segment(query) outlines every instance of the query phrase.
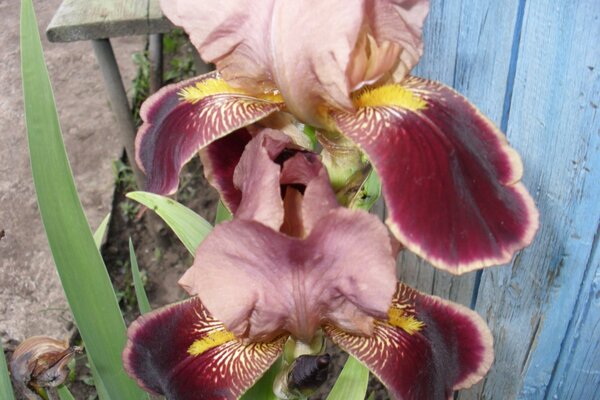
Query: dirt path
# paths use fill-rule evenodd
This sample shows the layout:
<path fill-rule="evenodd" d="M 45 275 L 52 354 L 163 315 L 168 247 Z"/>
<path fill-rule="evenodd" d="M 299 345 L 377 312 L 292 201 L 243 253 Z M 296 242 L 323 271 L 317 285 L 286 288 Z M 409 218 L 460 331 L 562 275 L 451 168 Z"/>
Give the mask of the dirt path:
<path fill-rule="evenodd" d="M 20 340 L 28 336 L 43 334 L 64 338 L 71 317 L 53 263 L 37 207 L 30 170 L 23 115 L 19 53 L 19 0 L 0 0 L 0 15 L 3 19 L 0 34 L 0 167 L 0 230 L 5 230 L 5 237 L 0 240 L 0 333 L 3 342 L 9 338 Z M 61 0 L 33 0 L 40 26 L 47 63 L 55 95 L 67 149 L 83 205 L 93 229 L 110 210 L 113 191 L 112 161 L 120 157 L 121 151 L 99 70 L 89 42 L 54 44 L 48 42 L 43 33 Z M 145 39 L 137 37 L 116 40 L 114 44 L 125 82 L 129 86 L 135 70 L 131 57 L 132 52 L 141 50 Z"/>

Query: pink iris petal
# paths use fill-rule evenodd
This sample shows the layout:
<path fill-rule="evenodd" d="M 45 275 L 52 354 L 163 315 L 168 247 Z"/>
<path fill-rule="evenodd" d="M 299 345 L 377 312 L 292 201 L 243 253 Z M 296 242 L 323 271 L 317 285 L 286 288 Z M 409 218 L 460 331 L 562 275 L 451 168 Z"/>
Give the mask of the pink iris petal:
<path fill-rule="evenodd" d="M 323 321 L 330 321 L 351 331 L 368 334 L 372 328 L 371 319 L 384 316 L 395 288 L 395 264 L 386 228 L 375 217 L 364 212 L 354 212 L 337 206 L 326 171 L 316 155 L 296 149 L 289 139 L 279 132 L 265 129 L 248 143 L 234 174 L 234 182 L 243 195 L 233 222 L 219 224 L 197 250 L 194 264 L 179 281 L 190 294 L 199 294 L 207 308 L 237 336 L 257 340 L 266 340 L 287 331 L 300 339 L 310 340 Z M 285 196 L 285 203 L 281 198 L 282 192 Z"/>
<path fill-rule="evenodd" d="M 279 1 L 274 4 L 274 20 L 272 24 L 271 38 L 273 57 L 273 75 L 290 111 L 300 119 L 315 126 L 320 125 L 320 118 L 317 107 L 324 103 L 335 108 L 352 109 L 352 104 L 349 97 L 350 87 L 346 74 L 351 55 L 360 33 L 364 20 L 364 0 L 347 0 L 342 3 L 335 0 L 305 0 L 301 1 Z"/>
<path fill-rule="evenodd" d="M 231 400 L 238 399 L 273 363 L 281 353 L 287 337 L 279 337 L 268 343 L 254 343 L 246 344 L 226 331 L 223 324 L 213 318 L 197 297 L 186 301 L 158 309 L 139 318 L 128 328 L 128 342 L 123 354 L 123 364 L 128 374 L 137 381 L 140 386 L 153 393 L 164 395 L 169 399 L 186 400 Z"/>
<path fill-rule="evenodd" d="M 242 192 L 242 199 L 235 213 L 235 218 L 258 221 L 277 231 L 283 222 L 283 204 L 280 192 L 280 166 L 272 161 L 287 145 L 291 144 L 291 139 L 276 130 L 265 129 L 253 140 L 249 142 L 234 172 L 233 180 L 234 186 Z"/>
<path fill-rule="evenodd" d="M 402 284 L 398 284 L 398 288 L 391 308 L 400 311 L 404 316 L 421 323 L 420 327 L 406 322 L 405 328 L 394 325 L 392 319 L 376 321 L 373 335 L 369 337 L 357 336 L 330 325 L 324 327 L 326 333 L 334 342 L 364 363 L 385 385 L 393 399 L 411 400 L 428 399 L 451 399 L 454 390 L 470 387 L 486 374 L 493 360 L 492 336 L 484 321 L 473 311 L 465 307 L 438 298 L 420 293 Z"/>
<path fill-rule="evenodd" d="M 188 33 L 191 40 L 206 62 L 215 63 L 218 69 L 227 81 L 233 85 L 251 90 L 272 89 L 273 81 L 271 71 L 271 50 L 268 45 L 275 0 L 263 0 L 259 1 L 249 0 L 160 0 L 163 13 L 176 25 L 183 27 Z"/>
<path fill-rule="evenodd" d="M 393 73 L 395 81 L 400 82 L 417 63 L 421 57 L 423 49 L 422 38 L 422 30 L 424 22 L 429 10 L 429 0 L 368 0 L 366 8 L 367 19 L 375 37 L 379 44 L 386 42 L 395 43 L 400 49 L 399 60 Z"/>
<path fill-rule="evenodd" d="M 292 238 L 253 221 L 236 220 L 218 225 L 198 248 L 193 266 L 184 275 L 179 283 L 191 294 L 198 294 L 212 314 L 216 316 L 237 336 L 264 341 L 287 331 L 298 339 L 309 341 L 322 323 L 328 321 L 358 334 L 369 334 L 372 327 L 371 321 L 373 317 L 381 318 L 385 316 L 395 289 L 395 265 L 385 227 L 372 215 L 340 208 L 322 217 L 305 239 Z"/>
<path fill-rule="evenodd" d="M 253 98 L 242 92 L 237 93 L 225 84 L 217 73 L 213 72 L 193 79 L 165 87 L 149 98 L 142 106 L 141 117 L 145 121 L 138 133 L 136 140 L 136 160 L 147 176 L 147 190 L 163 194 L 173 193 L 178 187 L 178 175 L 182 167 L 200 149 L 217 139 L 237 129 L 248 125 L 282 108 L 283 104 L 274 98 Z M 184 94 L 186 89 L 190 94 L 186 100 Z"/>
<path fill-rule="evenodd" d="M 402 244 L 437 266 L 455 274 L 509 261 L 514 253 L 530 243 L 538 226 L 538 214 L 532 199 L 520 182 L 522 167 L 519 156 L 508 144 L 502 133 L 466 99 L 451 89 L 438 83 L 412 77 L 397 85 L 391 85 L 374 90 L 355 99 L 361 107 L 355 113 L 337 112 L 332 115 L 340 131 L 349 137 L 366 152 L 382 180 L 384 196 L 389 209 L 388 225 Z"/>
<path fill-rule="evenodd" d="M 252 137 L 244 130 L 240 130 L 211 144 L 200 153 L 208 180 L 220 193 L 227 207 L 239 218 L 255 220 L 267 225 L 278 231 L 283 219 L 282 201 L 279 190 L 274 189 L 280 185 L 296 184 L 304 186 L 304 193 L 301 205 L 301 214 L 307 233 L 322 215 L 339 206 L 329 183 L 327 172 L 316 155 L 297 148 L 286 135 L 272 129 L 264 129 L 256 135 L 263 138 L 254 140 L 241 157 L 245 147 Z M 234 170 L 239 163 L 238 168 L 234 178 Z M 242 192 L 247 200 L 243 201 Z"/>
<path fill-rule="evenodd" d="M 285 162 L 282 169 L 280 180 L 282 184 L 288 184 L 299 183 L 305 186 L 301 209 L 303 225 L 305 232 L 310 232 L 318 221 L 331 210 L 339 207 L 337 200 L 329 182 L 328 172 L 315 154 L 309 153 L 300 153 Z"/>
<path fill-rule="evenodd" d="M 277 87 L 281 92 L 290 111 L 302 120 L 315 126 L 326 124 L 319 109 L 323 104 L 330 108 L 352 109 L 350 92 L 361 85 L 361 79 L 371 83 L 384 75 L 393 73 L 395 68 L 405 71 L 416 63 L 421 53 L 421 29 L 428 10 L 428 0 L 347 0 L 342 3 L 336 0 L 261 1 L 239 0 L 220 1 L 210 0 L 199 2 L 192 0 L 162 0 L 161 5 L 168 18 L 186 30 L 205 61 L 216 63 L 218 69 L 231 84 L 250 91 L 259 92 Z M 373 45 L 365 48 L 367 34 L 373 39 Z"/>

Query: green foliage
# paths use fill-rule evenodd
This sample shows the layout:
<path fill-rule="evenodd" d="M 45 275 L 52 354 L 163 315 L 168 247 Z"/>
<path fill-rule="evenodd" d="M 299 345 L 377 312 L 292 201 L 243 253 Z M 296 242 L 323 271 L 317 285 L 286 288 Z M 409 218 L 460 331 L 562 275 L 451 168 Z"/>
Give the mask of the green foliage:
<path fill-rule="evenodd" d="M 129 245 L 130 259 L 133 281 L 135 289 L 136 297 L 139 310 L 142 315 L 152 310 L 144 288 L 144 284 L 140 272 L 138 264 L 137 259 L 131 238 L 129 238 Z"/>
<path fill-rule="evenodd" d="M 40 211 L 56 267 L 75 320 L 85 344 L 88 355 L 93 361 L 101 379 L 112 399 L 148 399 L 147 395 L 125 374 L 121 362 L 121 354 L 126 338 L 125 327 L 107 271 L 95 243 L 76 191 L 63 143 L 52 91 L 45 64 L 36 20 L 31 0 L 23 0 L 21 12 L 21 59 L 25 112 L 32 171 Z"/>
<path fill-rule="evenodd" d="M 126 192 L 134 190 L 137 188 L 137 184 L 135 178 L 132 168 L 121 160 L 115 160 L 112 164 L 112 168 L 115 181 L 115 185 L 119 187 Z"/>
<path fill-rule="evenodd" d="M 357 209 L 370 210 L 371 208 L 379 198 L 381 194 L 381 182 L 379 177 L 375 170 L 372 169 L 356 194 L 351 200 L 348 207 L 352 209 Z"/>
<path fill-rule="evenodd" d="M 60 400 L 75 400 L 74 396 L 73 396 L 69 390 L 65 385 L 60 385 L 57 390 L 59 395 Z"/>
<path fill-rule="evenodd" d="M 196 75 L 194 59 L 191 53 L 194 50 L 189 47 L 186 34 L 181 29 L 177 29 L 163 35 L 163 52 L 170 61 L 168 66 L 164 72 L 163 80 L 168 83 L 176 82 L 181 80 L 190 78 Z"/>
<path fill-rule="evenodd" d="M 94 233 L 93 236 L 95 244 L 98 250 L 101 247 L 103 238 L 104 238 L 110 219 L 111 214 L 109 212 L 101 222 L 97 229 Z"/>
<path fill-rule="evenodd" d="M 140 209 L 139 205 L 134 203 L 127 199 L 126 199 L 120 203 L 119 204 L 119 208 L 121 212 L 121 214 L 126 221 L 133 221 L 135 218 Z"/>
<path fill-rule="evenodd" d="M 10 376 L 8 370 L 7 364 L 3 351 L 1 356 L 0 354 L 0 399 L 10 400 L 14 400 L 14 396 Z"/>
<path fill-rule="evenodd" d="M 170 198 L 147 192 L 137 191 L 126 194 L 128 198 L 135 200 L 156 212 L 171 228 L 192 255 L 194 255 L 196 249 L 201 242 L 212 229 L 212 225 L 193 211 Z"/>
<path fill-rule="evenodd" d="M 309 125 L 305 125 L 303 131 L 303 133 L 309 138 L 312 147 L 311 150 L 316 150 L 318 142 L 315 128 Z"/>
<path fill-rule="evenodd" d="M 326 400 L 364 400 L 368 385 L 369 375 L 369 370 L 353 357 L 350 355 L 341 373 Z"/>
<path fill-rule="evenodd" d="M 133 63 L 137 66 L 137 72 L 135 77 L 132 82 L 132 89 L 133 93 L 132 100 L 132 109 L 134 121 L 137 126 L 141 124 L 141 118 L 139 112 L 142 102 L 149 96 L 150 90 L 150 63 L 148 55 L 148 51 L 135 52 L 132 56 Z"/>
<path fill-rule="evenodd" d="M 231 213 L 226 207 L 220 199 L 217 205 L 217 209 L 215 219 L 215 225 L 220 223 L 224 221 L 227 221 L 232 220 L 233 217 Z"/>

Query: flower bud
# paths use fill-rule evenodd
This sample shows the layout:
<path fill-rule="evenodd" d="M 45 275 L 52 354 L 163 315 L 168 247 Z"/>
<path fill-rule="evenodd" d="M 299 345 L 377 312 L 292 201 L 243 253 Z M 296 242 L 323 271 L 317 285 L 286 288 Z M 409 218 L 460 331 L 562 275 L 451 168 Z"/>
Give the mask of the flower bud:
<path fill-rule="evenodd" d="M 330 358 L 330 354 L 324 354 L 320 355 L 303 355 L 297 358 L 286 368 L 279 374 L 274 385 L 274 391 L 278 398 L 285 400 L 303 399 L 315 392 L 320 386 L 324 384 L 328 377 Z"/>

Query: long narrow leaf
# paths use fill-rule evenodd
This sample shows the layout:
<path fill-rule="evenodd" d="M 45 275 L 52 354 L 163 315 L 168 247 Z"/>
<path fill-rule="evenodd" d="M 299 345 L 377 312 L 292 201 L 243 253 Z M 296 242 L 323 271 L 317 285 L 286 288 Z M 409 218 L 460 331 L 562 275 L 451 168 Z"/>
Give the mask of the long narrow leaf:
<path fill-rule="evenodd" d="M 97 394 L 100 400 L 111 400 L 110 396 L 101 377 L 96 368 L 91 357 L 87 355 L 88 362 L 92 375 Z M 111 214 L 109 213 L 103 220 L 100 224 L 96 230 L 93 235 L 95 244 L 99 251 L 102 244 L 102 240 L 105 234 L 108 227 L 108 223 L 110 219 Z"/>
<path fill-rule="evenodd" d="M 101 376 L 98 372 L 94 364 L 92 359 L 88 356 L 88 360 L 94 383 L 99 400 L 111 400 L 110 395 L 103 381 Z"/>
<path fill-rule="evenodd" d="M 132 272 L 134 287 L 139 310 L 141 314 L 144 314 L 151 311 L 151 307 L 145 291 L 138 265 L 137 259 L 131 238 L 129 238 L 129 244 L 130 260 Z"/>
<path fill-rule="evenodd" d="M 94 241 L 97 248 L 100 249 L 104 237 L 109 223 L 111 214 L 109 212 L 102 221 L 96 230 L 93 235 Z"/>
<path fill-rule="evenodd" d="M 14 400 L 14 394 L 9 373 L 6 361 L 3 350 L 0 356 L 0 399 L 10 400 Z"/>
<path fill-rule="evenodd" d="M 151 193 L 139 191 L 127 193 L 127 197 L 136 201 L 155 211 L 171 228 L 191 254 L 194 255 L 196 249 L 201 242 L 212 229 L 211 224 L 190 209 L 175 201 L 170 198 Z"/>
<path fill-rule="evenodd" d="M 97 248 L 77 194 L 64 147 L 51 87 L 45 63 L 35 16 L 31 0 L 23 0 L 21 11 L 21 59 L 25 112 L 33 177 L 41 215 L 55 263 L 64 290 L 87 350 L 112 399 L 143 399 L 148 397 L 125 373 L 121 364 L 121 354 L 126 338 L 125 327 L 107 271 Z"/>
<path fill-rule="evenodd" d="M 69 390 L 65 385 L 60 385 L 57 390 L 60 398 L 60 400 L 75 400 L 74 396 L 73 396 Z"/>
<path fill-rule="evenodd" d="M 326 400 L 364 400 L 368 384 L 369 374 L 369 370 L 353 357 L 350 355 L 341 373 Z"/>

